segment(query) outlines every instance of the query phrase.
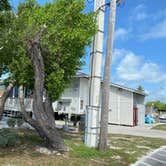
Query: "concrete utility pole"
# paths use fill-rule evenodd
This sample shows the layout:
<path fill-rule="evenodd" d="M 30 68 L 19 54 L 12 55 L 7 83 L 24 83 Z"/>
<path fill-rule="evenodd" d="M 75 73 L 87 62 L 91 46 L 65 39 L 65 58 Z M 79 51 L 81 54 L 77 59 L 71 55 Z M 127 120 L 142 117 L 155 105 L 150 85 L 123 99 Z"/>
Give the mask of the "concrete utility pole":
<path fill-rule="evenodd" d="M 116 0 L 111 0 L 110 7 L 110 13 L 108 26 L 108 30 L 107 43 L 106 54 L 104 70 L 104 76 L 102 92 L 101 115 L 100 129 L 99 146 L 99 150 L 102 151 L 106 151 L 107 149 L 107 139 L 108 121 L 109 101 L 110 85 L 110 75 L 112 56 L 113 45 L 114 35 L 115 18 L 116 14 L 116 3 L 120 2 Z"/>
<path fill-rule="evenodd" d="M 87 109 L 86 115 L 86 119 L 85 140 L 85 144 L 90 147 L 97 147 L 98 145 L 99 131 L 100 124 L 99 120 L 100 116 L 100 109 L 101 111 L 100 104 L 100 95 L 102 72 L 102 60 L 103 48 L 104 28 L 104 8 L 105 0 L 95 0 L 94 3 L 94 11 L 98 11 L 98 16 L 97 14 L 96 20 L 98 28 L 98 33 L 94 36 L 92 45 L 91 54 L 91 63 L 90 70 L 89 97 L 89 105 Z"/>

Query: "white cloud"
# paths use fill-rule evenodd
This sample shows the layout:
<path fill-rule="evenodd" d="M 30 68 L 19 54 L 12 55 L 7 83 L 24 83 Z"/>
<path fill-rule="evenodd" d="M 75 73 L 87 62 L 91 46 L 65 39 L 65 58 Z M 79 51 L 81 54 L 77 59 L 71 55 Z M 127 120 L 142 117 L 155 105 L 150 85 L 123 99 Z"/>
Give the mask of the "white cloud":
<path fill-rule="evenodd" d="M 138 21 L 141 21 L 146 19 L 148 17 L 146 13 L 144 12 L 142 13 L 137 13 L 136 17 L 134 18 Z"/>
<path fill-rule="evenodd" d="M 140 56 L 135 55 L 133 52 L 129 51 L 127 52 L 126 50 L 126 53 L 120 62 L 117 68 L 116 69 L 116 76 L 115 76 L 118 80 L 125 81 L 142 81 L 146 83 L 159 83 L 165 81 L 166 83 L 166 75 L 165 73 L 161 71 L 160 67 L 156 64 L 151 62 L 146 62 L 144 58 Z"/>
<path fill-rule="evenodd" d="M 141 34 L 141 40 L 145 41 L 143 40 L 153 39 L 162 38 L 166 38 L 166 19 L 162 21 L 157 24 L 156 24 L 153 26 L 152 27 L 148 32 L 143 34 L 142 36 Z"/>
<path fill-rule="evenodd" d="M 155 22 L 155 20 L 164 19 L 166 16 L 166 9 L 162 9 L 164 10 L 160 10 L 156 13 L 151 16 L 151 17 Z"/>
<path fill-rule="evenodd" d="M 139 57 L 135 56 L 132 52 L 128 52 L 127 54 L 120 63 L 117 68 L 117 76 L 121 79 L 127 81 L 131 81 L 141 79 L 141 75 L 139 74 L 138 73 L 140 61 Z"/>
<path fill-rule="evenodd" d="M 118 39 L 122 39 L 123 40 L 127 38 L 128 32 L 125 28 L 120 28 L 116 30 L 115 31 L 115 35 L 114 39 L 117 40 Z"/>
<path fill-rule="evenodd" d="M 113 60 L 112 58 L 113 64 L 115 62 L 127 53 L 128 52 L 124 49 L 116 49 L 116 47 L 113 51 Z"/>
<path fill-rule="evenodd" d="M 149 92 L 149 96 L 147 97 L 147 101 L 152 101 L 159 100 L 166 103 L 166 86 L 165 86 L 152 90 L 153 91 Z"/>
<path fill-rule="evenodd" d="M 134 8 L 131 13 L 130 20 L 133 21 L 142 21 L 148 18 L 149 17 L 147 13 L 146 12 L 146 8 L 144 4 L 140 4 Z"/>
<path fill-rule="evenodd" d="M 132 10 L 130 14 L 131 14 L 129 19 L 132 21 L 143 21 L 147 19 L 151 20 L 152 21 L 153 21 L 165 18 L 166 14 L 166 9 L 161 9 L 152 13 L 148 12 L 148 8 L 143 4 L 140 4 L 138 5 Z"/>

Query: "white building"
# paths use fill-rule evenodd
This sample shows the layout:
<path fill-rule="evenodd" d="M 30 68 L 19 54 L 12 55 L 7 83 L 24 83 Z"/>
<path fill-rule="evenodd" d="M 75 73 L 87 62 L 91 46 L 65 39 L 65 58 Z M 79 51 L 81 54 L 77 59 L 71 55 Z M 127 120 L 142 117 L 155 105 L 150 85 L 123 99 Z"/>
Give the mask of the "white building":
<path fill-rule="evenodd" d="M 146 95 L 145 93 L 140 91 L 129 88 L 119 85 L 115 84 L 111 84 L 110 87 L 110 99 L 109 122 L 111 124 L 118 124 L 123 125 L 134 126 L 144 124 L 145 110 L 144 99 Z M 89 79 L 88 75 L 82 74 L 78 74 L 77 76 L 73 77 L 73 78 L 70 85 L 64 92 L 61 97 L 59 101 L 53 103 L 53 107 L 55 111 L 59 114 L 63 113 L 64 114 L 70 115 L 68 116 L 85 114 L 86 110 L 87 105 L 88 107 L 89 99 L 89 89 L 88 91 L 89 83 Z"/>
<path fill-rule="evenodd" d="M 145 93 L 140 91 L 129 88 L 119 85 L 115 84 L 111 84 L 110 87 L 110 101 L 109 118 L 109 123 L 112 124 L 118 124 L 123 125 L 134 126 L 144 124 L 145 110 L 144 99 L 146 95 Z M 78 74 L 77 76 L 73 77 L 69 86 L 68 87 L 64 92 L 59 100 L 53 103 L 53 107 L 55 112 L 55 114 L 66 114 L 70 116 L 68 117 L 76 117 L 79 119 L 80 115 L 81 115 L 85 114 L 87 106 L 88 106 L 89 102 L 89 76 L 85 74 Z M 5 110 L 18 111 L 20 111 L 20 108 L 18 98 L 18 89 L 16 86 L 12 91 L 10 95 L 5 104 Z M 32 98 L 26 98 L 25 101 L 27 107 L 27 111 L 31 112 L 32 110 L 32 105 L 33 101 Z M 1 87 L 0 89 L 4 89 L 4 87 Z"/>

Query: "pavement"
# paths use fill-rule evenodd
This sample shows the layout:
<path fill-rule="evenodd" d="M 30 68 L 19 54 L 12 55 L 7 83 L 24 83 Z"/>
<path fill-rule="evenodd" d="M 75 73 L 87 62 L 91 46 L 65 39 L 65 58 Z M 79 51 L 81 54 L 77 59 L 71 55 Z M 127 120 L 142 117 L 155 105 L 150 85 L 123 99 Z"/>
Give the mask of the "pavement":
<path fill-rule="evenodd" d="M 158 124 L 144 124 L 146 125 L 131 127 L 124 126 L 114 125 L 109 125 L 108 129 L 108 133 L 117 134 L 123 134 L 137 136 L 149 137 L 154 138 L 161 138 L 166 139 L 166 131 L 165 131 L 150 129 L 154 126 Z"/>
<path fill-rule="evenodd" d="M 166 166 L 166 146 L 164 146 L 162 147 L 158 149 L 157 149 L 146 156 L 145 156 L 134 164 L 131 165 L 134 166 Z"/>
<path fill-rule="evenodd" d="M 133 127 L 122 126 L 114 125 L 109 125 L 108 130 L 109 133 L 116 134 L 124 134 L 128 135 L 139 136 L 155 138 L 161 138 L 166 139 L 166 131 L 163 131 L 151 129 L 156 125 L 159 125 L 157 124 L 145 124 L 145 125 Z M 164 147 L 159 148 L 145 156 L 139 160 L 134 164 L 131 165 L 134 166 L 166 166 L 166 146 L 162 146 Z"/>

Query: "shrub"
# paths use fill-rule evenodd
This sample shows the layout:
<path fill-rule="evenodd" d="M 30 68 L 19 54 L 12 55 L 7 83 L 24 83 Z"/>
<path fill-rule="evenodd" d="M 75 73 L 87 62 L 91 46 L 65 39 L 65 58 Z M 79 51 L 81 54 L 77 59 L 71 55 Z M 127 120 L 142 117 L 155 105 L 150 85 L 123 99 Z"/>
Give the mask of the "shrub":
<path fill-rule="evenodd" d="M 19 128 L 24 122 L 24 120 L 22 119 L 17 119 L 17 124 Z"/>
<path fill-rule="evenodd" d="M 7 122 L 8 126 L 10 127 L 14 127 L 16 123 L 16 119 L 14 118 L 9 118 Z"/>
<path fill-rule="evenodd" d="M 19 137 L 15 132 L 8 129 L 1 129 L 0 132 L 0 146 L 1 148 L 4 147 L 2 148 L 7 147 L 15 146 L 20 143 Z"/>

